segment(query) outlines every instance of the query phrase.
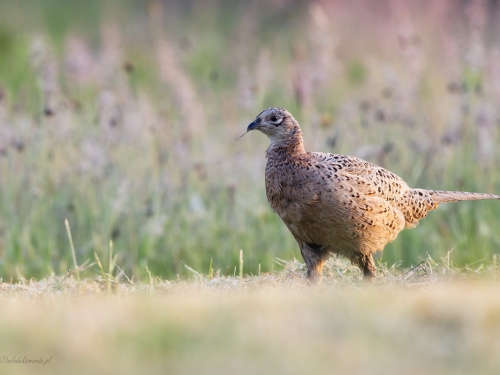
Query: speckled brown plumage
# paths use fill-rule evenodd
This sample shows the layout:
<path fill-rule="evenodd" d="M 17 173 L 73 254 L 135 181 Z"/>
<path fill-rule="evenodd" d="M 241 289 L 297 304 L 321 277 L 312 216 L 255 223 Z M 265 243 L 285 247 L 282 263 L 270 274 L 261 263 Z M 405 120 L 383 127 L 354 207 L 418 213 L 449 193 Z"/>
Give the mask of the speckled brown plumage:
<path fill-rule="evenodd" d="M 254 122 L 249 125 L 247 131 L 258 130 L 269 136 L 270 145 L 266 152 L 267 162 L 265 173 L 266 194 L 271 207 L 281 218 L 296 239 L 307 267 L 307 274 L 310 279 L 319 282 L 324 263 L 331 253 L 343 255 L 361 268 L 365 277 L 372 278 L 376 272 L 372 254 L 383 249 L 386 244 L 394 240 L 399 232 L 405 228 L 414 228 L 420 219 L 425 218 L 428 212 L 437 208 L 439 203 L 465 200 L 500 199 L 497 195 L 462 192 L 438 191 L 410 188 L 400 177 L 385 169 L 352 156 L 315 152 L 306 152 L 303 145 L 302 133 L 298 123 L 288 111 L 280 108 L 269 108 L 259 114 Z"/>

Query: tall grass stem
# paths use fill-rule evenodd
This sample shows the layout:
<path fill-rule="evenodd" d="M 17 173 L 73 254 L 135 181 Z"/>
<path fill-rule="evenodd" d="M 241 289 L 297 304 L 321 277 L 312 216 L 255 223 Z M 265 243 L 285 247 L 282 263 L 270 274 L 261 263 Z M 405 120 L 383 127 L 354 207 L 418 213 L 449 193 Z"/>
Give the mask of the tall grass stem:
<path fill-rule="evenodd" d="M 72 253 L 73 261 L 77 279 L 77 283 L 79 283 L 80 282 L 79 269 L 76 258 L 76 255 L 74 246 L 71 232 L 69 223 L 67 217 L 65 220 L 65 224 L 68 236 L 70 243 Z"/>

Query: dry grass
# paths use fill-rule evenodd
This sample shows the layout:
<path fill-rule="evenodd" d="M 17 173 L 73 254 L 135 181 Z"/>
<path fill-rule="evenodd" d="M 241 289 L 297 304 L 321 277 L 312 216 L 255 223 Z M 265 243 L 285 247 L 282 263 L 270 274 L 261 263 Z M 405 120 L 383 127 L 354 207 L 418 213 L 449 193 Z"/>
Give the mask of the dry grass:
<path fill-rule="evenodd" d="M 283 272 L 252 277 L 196 276 L 192 281 L 164 281 L 154 278 L 149 282 L 113 282 L 110 294 L 102 277 L 77 283 L 74 277 L 56 277 L 16 284 L 0 284 L 2 311 L 0 318 L 0 355 L 10 359 L 21 358 L 51 360 L 46 364 L 0 364 L 2 371 L 15 374 L 39 373 L 43 374 L 86 373 L 214 374 L 227 373 L 249 374 L 258 373 L 287 374 L 317 373 L 422 374 L 448 374 L 493 373 L 499 367 L 500 301 L 493 267 L 470 270 L 459 270 L 428 260 L 412 270 L 382 269 L 376 282 L 369 285 L 360 280 L 359 271 L 341 260 L 333 259 L 328 265 L 324 282 L 320 287 L 313 287 L 304 282 L 302 265 L 295 262 L 287 263 Z"/>
<path fill-rule="evenodd" d="M 87 278 L 79 282 L 74 271 L 69 270 L 64 276 L 53 275 L 41 281 L 22 279 L 17 283 L 1 283 L 0 297 L 5 298 L 34 300 L 47 297 L 105 295 L 125 296 L 151 294 L 181 295 L 194 293 L 227 294 L 251 292 L 262 292 L 267 290 L 306 291 L 314 290 L 321 291 L 340 289 L 363 289 L 368 285 L 378 288 L 432 288 L 437 285 L 453 282 L 488 281 L 496 281 L 497 269 L 496 256 L 493 263 L 487 266 L 483 263 L 478 263 L 476 267 L 459 268 L 450 263 L 449 255 L 438 262 L 429 257 L 408 269 L 401 270 L 396 264 L 388 269 L 386 264 L 379 264 L 377 279 L 372 283 L 367 283 L 358 268 L 342 257 L 334 256 L 327 261 L 323 273 L 323 279 L 321 285 L 312 287 L 305 277 L 305 265 L 298 260 L 288 261 L 278 259 L 274 260 L 283 270 L 279 272 L 268 272 L 261 275 L 236 276 L 236 268 L 233 276 L 221 275 L 221 270 L 210 270 L 208 274 L 198 272 L 187 265 L 185 266 L 191 275 L 190 279 L 166 280 L 150 274 L 147 279 L 139 280 L 127 277 L 119 267 L 113 267 L 110 273 L 95 267 L 95 263 L 80 267 L 85 268 L 92 267 L 96 276 L 92 279 Z"/>

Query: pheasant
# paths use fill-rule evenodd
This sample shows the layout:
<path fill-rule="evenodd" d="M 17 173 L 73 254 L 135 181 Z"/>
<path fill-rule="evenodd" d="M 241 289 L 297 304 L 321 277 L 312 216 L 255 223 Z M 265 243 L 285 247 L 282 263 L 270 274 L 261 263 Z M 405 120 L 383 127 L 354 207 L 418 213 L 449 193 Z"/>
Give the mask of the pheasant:
<path fill-rule="evenodd" d="M 270 144 L 266 152 L 267 163 L 265 171 L 266 195 L 271 207 L 281 218 L 296 240 L 307 268 L 307 277 L 311 282 L 320 283 L 324 264 L 332 252 L 344 256 L 362 270 L 364 278 L 372 279 L 377 275 L 372 253 L 382 251 L 386 244 L 394 240 L 399 232 L 406 228 L 414 228 L 420 220 L 426 217 L 428 212 L 437 208 L 440 203 L 468 200 L 500 199 L 498 195 L 464 192 L 424 190 L 411 188 L 397 175 L 381 167 L 352 156 L 318 152 L 308 152 L 304 149 L 302 133 L 299 124 L 287 110 L 275 107 L 262 111 L 248 127 L 247 131 L 258 130 L 268 136 Z"/>

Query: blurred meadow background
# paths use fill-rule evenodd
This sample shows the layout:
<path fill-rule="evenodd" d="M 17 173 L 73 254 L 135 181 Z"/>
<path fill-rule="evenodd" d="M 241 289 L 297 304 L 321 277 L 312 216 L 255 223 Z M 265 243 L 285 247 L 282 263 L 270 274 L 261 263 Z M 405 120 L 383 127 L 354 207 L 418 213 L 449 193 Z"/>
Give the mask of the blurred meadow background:
<path fill-rule="evenodd" d="M 243 249 L 245 274 L 282 269 L 275 259 L 302 259 L 293 237 L 267 204 L 264 188 L 264 154 L 269 142 L 262 134 L 252 133 L 235 142 L 255 116 L 266 107 L 277 106 L 289 109 L 302 126 L 307 150 L 351 154 L 385 167 L 401 176 L 412 187 L 500 193 L 500 6 L 498 1 L 475 0 L 355 1 L 244 0 L 171 1 L 107 0 L 67 1 L 0 0 L 0 274 L 4 281 L 62 275 L 74 264 L 64 220 L 68 218 L 78 263 L 108 258 L 110 239 L 113 243 L 114 261 L 130 277 L 147 278 L 148 272 L 169 280 L 190 274 L 184 264 L 203 274 L 219 270 L 222 275 L 233 275 Z M 448 255 L 456 266 L 488 262 L 500 251 L 500 203 L 489 201 L 442 205 L 415 229 L 402 232 L 377 260 L 390 266 L 399 260 L 405 268 L 428 256 L 439 259 Z M 96 271 L 88 269 L 85 275 L 94 276 Z"/>

